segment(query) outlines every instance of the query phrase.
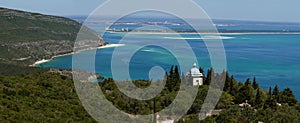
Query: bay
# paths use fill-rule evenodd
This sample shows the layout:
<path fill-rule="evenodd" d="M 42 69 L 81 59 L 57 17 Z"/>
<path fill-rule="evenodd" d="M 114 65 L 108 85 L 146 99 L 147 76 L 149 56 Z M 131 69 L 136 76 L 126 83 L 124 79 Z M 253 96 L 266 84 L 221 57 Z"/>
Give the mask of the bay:
<path fill-rule="evenodd" d="M 288 87 L 292 89 L 299 100 L 300 96 L 300 86 L 299 82 L 300 70 L 300 34 L 227 34 L 221 36 L 224 37 L 223 42 L 225 49 L 227 60 L 227 69 L 230 74 L 234 75 L 236 79 L 243 82 L 248 78 L 256 77 L 260 87 L 267 89 L 271 86 L 273 87 L 277 85 L 282 89 Z M 149 47 L 145 47 L 139 50 L 132 58 L 130 62 L 130 71 L 131 79 L 150 79 L 148 75 L 151 68 L 155 66 L 162 66 L 167 72 L 172 65 L 177 65 L 178 63 L 173 55 L 165 49 L 159 47 L 151 46 Z M 190 39 L 198 35 L 192 34 L 185 34 L 181 36 L 186 38 L 196 55 L 200 66 L 206 69 L 210 68 L 210 61 L 208 52 L 203 41 L 200 40 Z M 96 72 L 105 77 L 112 77 L 111 72 L 111 59 L 114 48 L 107 48 L 103 49 L 98 49 L 95 57 L 96 59 Z M 72 55 L 59 57 L 54 60 L 38 65 L 41 67 L 72 68 Z M 165 34 L 133 34 L 131 40 L 135 40 L 139 41 L 144 40 L 158 40 L 173 43 L 172 40 L 176 40 L 176 38 L 172 39 L 172 34 L 167 35 Z M 104 39 L 110 43 L 118 43 L 120 39 L 124 36 L 124 34 L 112 33 L 104 35 Z M 88 54 L 89 50 L 79 54 Z M 84 69 L 83 67 L 78 69 Z"/>

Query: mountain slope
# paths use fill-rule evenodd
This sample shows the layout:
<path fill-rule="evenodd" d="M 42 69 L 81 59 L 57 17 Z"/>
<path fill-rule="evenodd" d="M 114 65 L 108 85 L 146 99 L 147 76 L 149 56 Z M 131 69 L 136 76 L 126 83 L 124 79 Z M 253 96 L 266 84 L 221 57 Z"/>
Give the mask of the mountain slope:
<path fill-rule="evenodd" d="M 88 28 L 73 20 L 67 18 L 47 15 L 40 14 L 8 9 L 4 8 L 0 8 L 0 58 L 0 62 L 5 63 L 14 64 L 29 65 L 33 63 L 37 60 L 48 59 L 54 56 L 67 53 L 72 52 L 73 48 L 74 42 L 80 29 L 82 28 L 83 39 L 80 39 L 84 42 L 88 40 L 100 41 L 99 45 L 103 45 L 105 42 L 100 38 L 96 32 Z"/>

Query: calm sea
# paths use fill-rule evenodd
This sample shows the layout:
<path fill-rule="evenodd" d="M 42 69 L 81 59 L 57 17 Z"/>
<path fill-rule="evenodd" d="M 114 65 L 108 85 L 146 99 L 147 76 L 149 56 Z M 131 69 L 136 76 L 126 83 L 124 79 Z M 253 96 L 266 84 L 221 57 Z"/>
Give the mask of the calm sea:
<path fill-rule="evenodd" d="M 227 69 L 231 75 L 233 75 L 238 80 L 243 82 L 248 78 L 256 77 L 260 87 L 267 89 L 271 86 L 273 87 L 277 85 L 282 89 L 288 87 L 292 89 L 299 100 L 300 98 L 300 34 L 243 34 L 228 34 L 222 35 L 227 61 Z M 130 62 L 130 75 L 132 79 L 149 79 L 148 74 L 151 68 L 155 66 L 160 66 L 167 70 L 173 65 L 178 64 L 175 57 L 167 50 L 156 46 L 149 46 L 141 49 L 134 54 Z M 192 48 L 196 55 L 200 66 L 206 69 L 210 68 L 210 59 L 206 47 L 201 39 L 197 39 L 195 34 L 183 34 L 182 36 Z M 112 77 L 111 72 L 111 62 L 112 54 L 115 48 L 107 48 L 103 49 L 98 49 L 96 55 L 96 72 L 105 77 Z M 259 29 L 277 30 L 290 29 L 298 29 L 300 26 L 277 24 L 262 25 L 255 23 L 251 25 L 247 23 L 243 25 L 239 22 L 240 26 L 234 26 L 224 27 L 224 25 L 220 26 L 219 29 L 228 29 L 235 30 L 243 29 L 248 30 L 252 28 Z M 154 41 L 175 43 L 171 41 L 179 40 L 171 34 L 130 34 L 127 38 L 134 41 Z M 55 58 L 55 60 L 38 65 L 44 67 L 67 68 L 72 68 L 72 55 Z M 118 43 L 124 36 L 124 34 L 118 33 L 107 33 L 103 36 L 105 40 L 110 43 Z M 91 51 L 86 51 L 79 54 L 82 55 L 89 54 Z M 88 25 L 92 28 L 97 29 L 97 25 Z M 125 45 L 125 47 L 130 47 L 133 45 Z M 188 55 L 183 53 L 182 56 Z"/>

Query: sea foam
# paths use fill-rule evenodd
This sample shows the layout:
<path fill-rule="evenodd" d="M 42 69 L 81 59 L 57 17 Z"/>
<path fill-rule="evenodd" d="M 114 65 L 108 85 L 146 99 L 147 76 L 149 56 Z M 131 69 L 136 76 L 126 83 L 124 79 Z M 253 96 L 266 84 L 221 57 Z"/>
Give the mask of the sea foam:
<path fill-rule="evenodd" d="M 221 40 L 225 39 L 223 40 L 229 39 L 233 39 L 236 37 L 222 36 L 203 36 L 201 37 L 165 37 L 163 38 L 168 39 L 183 40 L 207 40 L 211 39 L 209 40 L 216 39 L 223 39 Z"/>

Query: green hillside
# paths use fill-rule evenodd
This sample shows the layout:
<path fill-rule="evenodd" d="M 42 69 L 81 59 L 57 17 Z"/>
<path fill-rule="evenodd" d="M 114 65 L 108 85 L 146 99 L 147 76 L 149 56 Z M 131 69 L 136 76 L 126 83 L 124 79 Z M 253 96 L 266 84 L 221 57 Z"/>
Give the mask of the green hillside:
<path fill-rule="evenodd" d="M 59 73 L 39 72 L 38 73 L 8 76 L 0 76 L 0 122 L 87 122 L 96 122 L 84 109 L 76 93 L 73 81 L 68 77 L 57 74 Z M 251 122 L 255 123 L 259 121 L 267 122 L 290 123 L 296 123 L 300 121 L 300 103 L 298 103 L 292 91 L 288 88 L 281 90 L 276 86 L 269 91 L 261 89 L 254 78 L 253 82 L 249 79 L 244 83 L 236 81 L 233 76 L 230 77 L 225 71 L 226 77 L 224 90 L 214 110 L 220 110 L 219 114 L 208 117 L 200 122 L 215 123 L 244 123 Z M 114 106 L 119 109 L 130 114 L 150 114 L 154 112 L 153 105 L 155 99 L 155 112 L 159 112 L 175 100 L 180 84 L 180 77 L 176 69 L 175 72 L 166 74 L 167 78 L 166 85 L 162 91 L 153 99 L 142 101 L 130 98 L 122 93 L 115 84 L 113 79 L 104 79 L 102 83 L 98 83 L 106 97 L 107 100 L 111 101 Z M 204 85 L 198 88 L 198 93 L 194 102 L 185 116 L 181 118 L 178 122 L 183 123 L 190 123 L 199 122 L 198 117 L 205 98 L 206 98 L 211 80 L 206 78 L 213 74 L 209 74 L 204 77 Z M 151 81 L 134 81 L 135 85 L 141 88 L 149 87 Z M 249 106 L 238 106 L 247 99 Z M 117 116 L 110 114 L 111 120 Z M 221 90 L 214 90 L 216 95 Z M 162 117 L 157 120 L 164 120 L 166 117 Z M 217 74 L 212 77 L 219 78 Z M 123 119 L 129 119 L 127 117 Z"/>
<path fill-rule="evenodd" d="M 48 59 L 56 55 L 72 52 L 74 43 L 75 39 L 76 41 L 77 34 L 81 28 L 81 24 L 73 20 L 67 18 L 47 15 L 36 13 L 32 13 L 15 10 L 8 9 L 4 8 L 0 8 L 0 54 L 0 62 L 27 65 L 33 64 L 35 60 Z M 98 34 L 94 31 L 86 27 L 82 27 L 83 32 L 80 34 L 84 35 L 82 41 L 89 40 L 104 41 L 98 38 Z"/>
<path fill-rule="evenodd" d="M 60 76 L 59 74 L 49 73 L 38 73 L 34 74 L 23 75 L 13 76 L 0 76 L 0 98 L 1 96 L 0 105 L 0 123 L 9 122 L 73 122 L 95 122 L 84 109 L 76 93 L 74 85 L 71 79 L 64 76 Z"/>

